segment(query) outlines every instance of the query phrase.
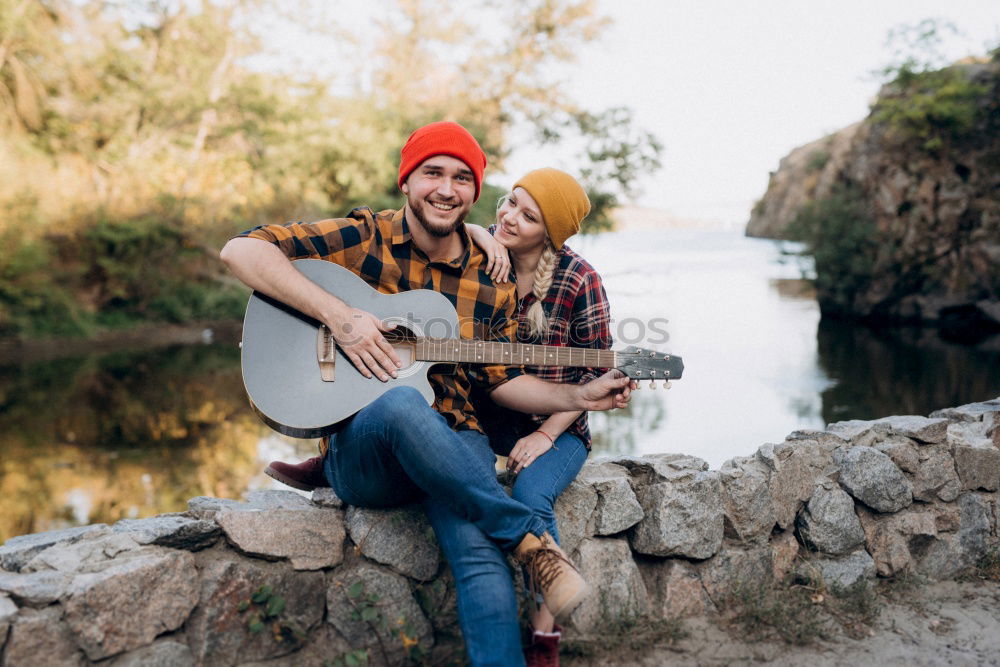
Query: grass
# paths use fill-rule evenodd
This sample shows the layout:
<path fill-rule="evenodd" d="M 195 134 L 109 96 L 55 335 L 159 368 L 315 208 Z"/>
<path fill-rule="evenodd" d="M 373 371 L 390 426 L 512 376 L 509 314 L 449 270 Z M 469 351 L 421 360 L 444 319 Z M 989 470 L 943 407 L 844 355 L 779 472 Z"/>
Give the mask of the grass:
<path fill-rule="evenodd" d="M 791 580 L 781 584 L 744 586 L 736 589 L 727 602 L 723 616 L 724 625 L 733 634 L 746 641 L 762 641 L 775 640 L 798 646 L 811 645 L 822 639 L 827 639 L 841 632 L 855 638 L 866 636 L 872 624 L 878 617 L 882 602 L 874 585 L 864 580 L 846 589 L 828 586 L 817 580 Z"/>
<path fill-rule="evenodd" d="M 623 651 L 646 652 L 653 646 L 672 646 L 689 635 L 683 626 L 683 620 L 678 618 L 655 618 L 647 616 L 608 619 L 603 623 L 601 630 L 593 640 L 574 639 L 561 641 L 561 654 L 566 657 L 584 657 L 615 656 L 619 659 Z"/>

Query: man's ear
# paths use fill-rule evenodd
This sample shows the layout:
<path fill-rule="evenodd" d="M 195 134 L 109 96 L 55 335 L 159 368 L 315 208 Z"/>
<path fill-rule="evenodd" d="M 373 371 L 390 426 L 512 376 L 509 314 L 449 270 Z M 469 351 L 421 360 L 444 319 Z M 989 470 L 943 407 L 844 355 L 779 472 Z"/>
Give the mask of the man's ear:
<path fill-rule="evenodd" d="M 409 193 L 408 183 L 405 180 L 404 182 L 400 187 L 401 190 L 404 195 L 408 195 Z"/>

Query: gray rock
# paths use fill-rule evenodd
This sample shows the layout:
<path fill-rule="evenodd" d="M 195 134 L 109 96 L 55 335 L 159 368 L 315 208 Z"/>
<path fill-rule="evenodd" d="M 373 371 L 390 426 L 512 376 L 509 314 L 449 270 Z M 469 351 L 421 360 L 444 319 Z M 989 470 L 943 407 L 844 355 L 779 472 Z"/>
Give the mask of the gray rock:
<path fill-rule="evenodd" d="M 849 420 L 829 424 L 826 430 L 857 446 L 871 446 L 883 440 L 890 432 L 890 425 L 880 421 Z"/>
<path fill-rule="evenodd" d="M 721 483 L 717 472 L 703 472 L 692 470 L 672 471 L 670 478 L 636 489 L 645 517 L 629 531 L 629 540 L 633 548 L 640 553 L 658 556 L 680 556 L 699 559 L 709 558 L 716 553 L 722 542 L 724 531 L 724 518 Z"/>
<path fill-rule="evenodd" d="M 570 622 L 575 629 L 585 633 L 597 631 L 613 619 L 638 617 L 647 614 L 649 610 L 648 597 L 642 577 L 632 557 L 627 540 L 619 538 L 592 538 L 584 540 L 579 546 L 577 562 L 581 573 L 592 587 L 591 593 L 571 615 Z"/>
<path fill-rule="evenodd" d="M 945 441 L 948 424 L 948 419 L 942 418 L 930 418 L 919 416 L 892 416 L 878 420 L 878 423 L 889 425 L 890 433 L 912 439 L 922 443 L 933 444 Z"/>
<path fill-rule="evenodd" d="M 0 590 L 10 594 L 21 604 L 34 607 L 42 607 L 58 600 L 64 593 L 71 580 L 68 574 L 51 570 L 32 573 L 12 573 L 0 572 Z"/>
<path fill-rule="evenodd" d="M 988 401 L 968 404 L 958 407 L 942 409 L 931 413 L 930 417 L 935 418 L 943 418 L 955 421 L 966 422 L 982 421 L 985 415 L 1000 412 L 1000 398 Z"/>
<path fill-rule="evenodd" d="M 956 470 L 963 489 L 972 490 L 981 489 L 992 491 L 1000 490 L 1000 451 L 986 434 L 988 426 L 985 422 L 974 422 L 972 423 L 953 423 L 948 428 L 947 437 L 954 460 Z"/>
<path fill-rule="evenodd" d="M 117 533 L 127 533 L 138 543 L 144 545 L 156 545 L 193 551 L 205 548 L 215 543 L 221 534 L 220 528 L 213 521 L 201 520 L 177 514 L 172 515 L 162 515 L 145 519 L 123 519 L 113 525 L 112 530 Z"/>
<path fill-rule="evenodd" d="M 860 581 L 874 579 L 876 575 L 876 567 L 873 558 L 863 547 L 848 555 L 837 558 L 814 558 L 802 564 L 799 569 L 799 575 L 805 578 L 818 578 L 834 590 L 844 590 L 853 586 Z"/>
<path fill-rule="evenodd" d="M 912 479 L 914 499 L 926 502 L 931 502 L 938 500 L 949 502 L 954 501 L 959 495 L 962 489 L 961 481 L 957 473 L 954 460 L 945 447 L 940 445 L 921 447 L 919 454 L 919 467 Z"/>
<path fill-rule="evenodd" d="M 757 460 L 749 458 L 738 462 L 734 461 L 720 471 L 720 478 L 725 516 L 725 533 L 727 537 L 749 541 L 766 536 L 770 533 L 776 522 L 769 482 L 768 470 Z"/>
<path fill-rule="evenodd" d="M 977 493 L 965 493 L 958 499 L 959 525 L 957 532 L 950 534 L 940 534 L 934 539 L 910 547 L 915 550 L 914 557 L 917 562 L 917 571 L 929 578 L 938 580 L 952 578 L 973 566 L 985 556 L 989 548 L 992 516 L 992 509 L 987 501 Z"/>
<path fill-rule="evenodd" d="M 22 567 L 22 572 L 34 572 L 46 570 L 55 570 L 67 573 L 85 571 L 89 568 L 112 559 L 122 553 L 140 549 L 140 545 L 129 535 L 112 533 L 93 538 L 80 539 L 74 542 L 58 544 L 42 551 Z"/>
<path fill-rule="evenodd" d="M 716 606 L 721 607 L 735 590 L 771 582 L 773 567 L 770 548 L 765 546 L 752 546 L 748 548 L 727 542 L 715 557 L 696 565 L 706 593 Z"/>
<path fill-rule="evenodd" d="M 104 524 L 96 524 L 13 537 L 6 541 L 0 549 L 0 568 L 10 571 L 19 571 L 26 563 L 43 550 L 60 543 L 70 543 L 81 539 L 95 537 L 107 534 L 111 530 Z"/>
<path fill-rule="evenodd" d="M 583 539 L 592 536 L 596 530 L 594 518 L 594 512 L 598 503 L 598 493 L 592 486 L 579 480 L 574 480 L 563 492 L 557 500 L 554 507 L 559 535 L 559 544 L 567 554 L 572 554 Z"/>
<path fill-rule="evenodd" d="M 914 474 L 918 473 L 920 468 L 921 453 L 918 449 L 918 445 L 910 439 L 897 436 L 891 436 L 885 440 L 875 445 L 875 449 L 889 456 L 893 463 L 904 472 Z"/>
<path fill-rule="evenodd" d="M 68 598 L 64 604 L 66 620 L 80 646 L 92 661 L 147 645 L 160 634 L 174 630 L 182 625 L 198 601 L 198 586 L 195 578 L 194 561 L 191 553 L 155 547 L 143 547 L 140 551 L 124 553 L 113 560 L 98 564 L 98 571 L 76 575 L 68 591 Z"/>
<path fill-rule="evenodd" d="M 879 512 L 896 512 L 912 503 L 912 486 L 897 466 L 884 454 L 870 447 L 856 446 L 849 449 L 836 451 L 835 459 L 840 468 L 840 483 L 852 496 Z"/>
<path fill-rule="evenodd" d="M 385 569 L 364 562 L 352 567 L 340 570 L 333 575 L 327 590 L 327 619 L 354 649 L 369 648 L 378 656 L 378 645 L 384 645 L 388 651 L 387 661 L 391 664 L 402 662 L 406 654 L 401 634 L 417 640 L 425 650 L 433 645 L 433 629 L 414 599 L 406 579 Z M 374 618 L 369 621 L 363 620 L 366 608 Z M 360 596 L 351 597 L 353 590 L 360 590 Z"/>
<path fill-rule="evenodd" d="M 805 440 L 816 442 L 825 448 L 832 449 L 842 446 L 848 442 L 841 436 L 831 432 L 811 429 L 800 429 L 793 432 L 786 436 L 785 442 Z"/>
<path fill-rule="evenodd" d="M 312 493 L 312 502 L 320 507 L 339 508 L 344 506 L 343 502 L 330 487 L 321 487 L 315 489 Z"/>
<path fill-rule="evenodd" d="M 204 496 L 199 496 L 193 498 L 188 501 L 188 513 L 199 519 L 210 520 L 219 512 L 225 509 L 251 509 L 248 505 L 237 500 Z"/>
<path fill-rule="evenodd" d="M 810 440 L 801 440 L 782 443 L 778 445 L 765 445 L 758 449 L 755 457 L 770 470 L 769 486 L 775 522 L 783 531 L 793 527 L 795 518 L 798 512 L 811 495 L 816 485 L 830 478 L 836 470 L 832 463 L 833 446 Z"/>
<path fill-rule="evenodd" d="M 13 623 L 3 653 L 3 665 L 15 667 L 23 665 L 58 666 L 68 666 L 89 664 L 84 655 L 77 646 L 66 624 L 62 619 L 62 609 L 58 606 L 51 606 L 40 610 L 30 609 L 23 609 Z"/>
<path fill-rule="evenodd" d="M 363 555 L 379 563 L 388 565 L 401 574 L 423 581 L 431 580 L 437 572 L 440 560 L 440 550 L 429 522 L 423 510 L 417 506 L 395 509 L 370 509 L 351 507 L 347 509 L 345 521 L 349 535 Z"/>
<path fill-rule="evenodd" d="M 697 457 L 682 454 L 670 453 L 652 454 L 639 457 L 630 456 L 613 458 L 606 462 L 626 468 L 633 477 L 640 478 L 644 476 L 656 478 L 672 478 L 677 472 L 686 471 L 707 471 L 709 467 L 706 461 Z"/>
<path fill-rule="evenodd" d="M 196 497 L 188 501 L 188 514 L 202 520 L 211 520 L 220 512 L 224 510 L 239 511 L 253 511 L 277 509 L 306 509 L 315 508 L 313 502 L 308 498 L 294 491 L 286 490 L 255 490 L 247 493 L 245 502 L 231 499 L 202 496 Z"/>
<path fill-rule="evenodd" d="M 865 535 L 856 513 L 853 499 L 835 484 L 829 483 L 817 488 L 796 521 L 797 528 L 804 543 L 813 550 L 833 555 L 843 555 L 851 552 L 864 543 Z"/>
<path fill-rule="evenodd" d="M 800 551 L 800 545 L 792 531 L 784 531 L 772 535 L 769 544 L 771 552 L 772 576 L 774 581 L 783 581 L 791 571 Z"/>
<path fill-rule="evenodd" d="M 291 490 L 253 490 L 246 493 L 246 504 L 256 509 L 309 509 L 313 507 L 312 501 L 306 496 Z"/>
<path fill-rule="evenodd" d="M 3 644 L 6 640 L 8 631 L 11 624 L 15 619 L 18 613 L 18 607 L 7 595 L 0 595 L 0 650 L 2 650 Z"/>
<path fill-rule="evenodd" d="M 933 506 L 914 506 L 893 514 L 878 514 L 861 507 L 857 508 L 859 518 L 865 532 L 867 549 L 873 558 L 879 575 L 889 577 L 899 573 L 913 566 L 914 558 L 910 550 L 912 545 L 918 549 L 936 540 L 939 533 L 937 513 Z"/>
<path fill-rule="evenodd" d="M 195 664 L 193 654 L 187 645 L 174 640 L 167 639 L 155 642 L 149 646 L 134 650 L 107 661 L 107 667 L 194 667 Z"/>
<path fill-rule="evenodd" d="M 623 531 L 634 525 L 643 518 L 643 512 L 629 481 L 628 472 L 624 467 L 609 463 L 587 463 L 576 478 L 583 483 L 591 485 L 597 493 L 597 503 L 594 514 L 595 524 L 596 535 L 612 535 Z"/>
<path fill-rule="evenodd" d="M 264 586 L 270 586 L 272 597 L 284 600 L 285 607 L 275 620 L 294 631 L 305 635 L 322 621 L 326 594 L 324 574 L 317 572 L 294 571 L 284 564 L 233 557 L 230 551 L 216 554 L 205 552 L 199 553 L 200 585 L 200 600 L 185 627 L 187 638 L 197 665 L 224 665 L 270 659 L 291 653 L 303 645 L 293 635 L 278 643 L 270 631 L 252 633 L 249 628 L 251 614 L 261 610 L 261 605 L 253 605 L 242 613 L 238 606 L 245 601 L 249 604 L 252 595 Z"/>
<path fill-rule="evenodd" d="M 706 612 L 711 602 L 707 599 L 695 566 L 683 559 L 649 560 L 637 562 L 648 596 L 650 614 L 657 618 L 677 618 L 700 615 Z"/>
<path fill-rule="evenodd" d="M 338 511 L 317 508 L 306 499 L 307 506 L 303 509 L 276 509 L 260 510 L 226 509 L 219 512 L 215 519 L 233 545 L 244 553 L 269 559 L 289 559 L 294 569 L 311 570 L 332 567 L 343 561 L 344 540 L 346 536 L 342 516 Z"/>

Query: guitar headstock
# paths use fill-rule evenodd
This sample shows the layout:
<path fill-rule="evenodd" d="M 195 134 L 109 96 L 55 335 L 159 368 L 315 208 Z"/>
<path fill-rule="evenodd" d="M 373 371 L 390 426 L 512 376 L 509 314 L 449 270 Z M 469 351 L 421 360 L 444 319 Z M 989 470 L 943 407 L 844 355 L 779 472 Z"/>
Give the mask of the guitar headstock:
<path fill-rule="evenodd" d="M 616 352 L 618 361 L 617 368 L 633 380 L 660 380 L 669 381 L 681 378 L 684 370 L 684 365 L 681 357 L 671 354 L 658 352 L 633 346 Z"/>

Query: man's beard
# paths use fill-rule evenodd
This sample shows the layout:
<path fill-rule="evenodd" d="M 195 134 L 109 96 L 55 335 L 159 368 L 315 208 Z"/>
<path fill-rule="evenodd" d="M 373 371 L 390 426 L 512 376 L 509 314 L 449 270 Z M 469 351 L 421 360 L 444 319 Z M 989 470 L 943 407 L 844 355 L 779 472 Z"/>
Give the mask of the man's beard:
<path fill-rule="evenodd" d="M 467 211 L 459 216 L 453 224 L 445 226 L 436 226 L 429 223 L 423 214 L 423 206 L 415 206 L 411 205 L 410 208 L 421 227 L 431 235 L 440 238 L 446 238 L 456 231 L 463 224 L 468 212 Z"/>

